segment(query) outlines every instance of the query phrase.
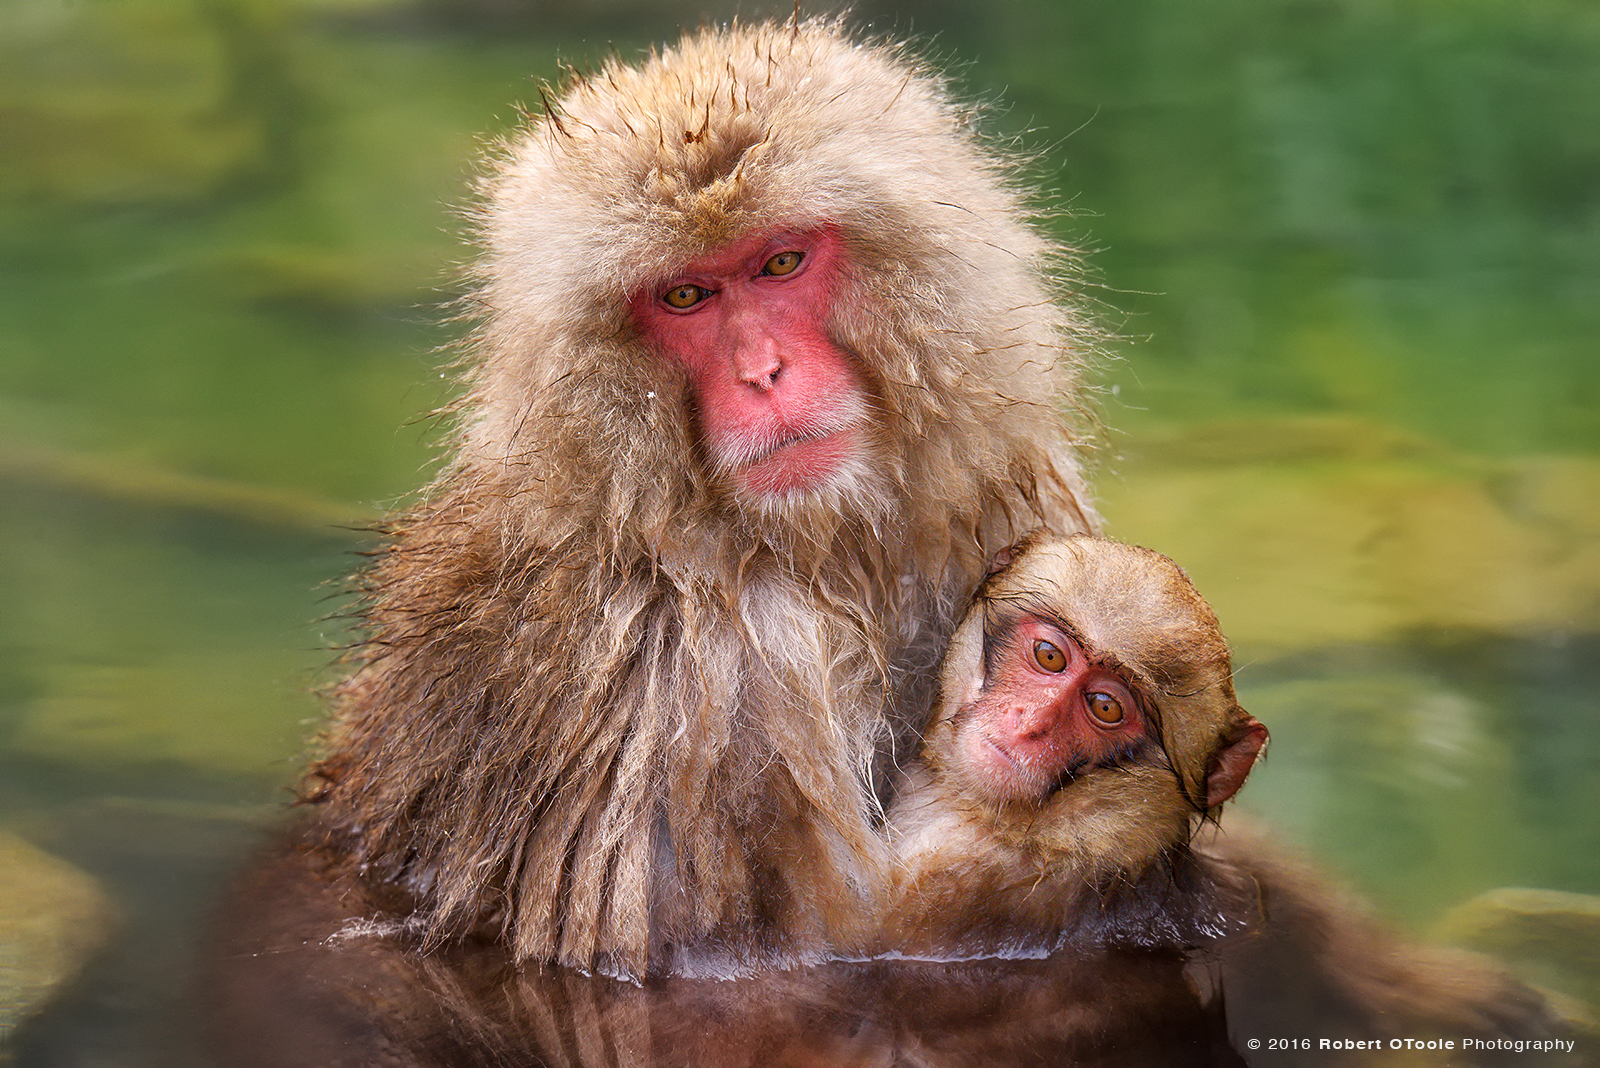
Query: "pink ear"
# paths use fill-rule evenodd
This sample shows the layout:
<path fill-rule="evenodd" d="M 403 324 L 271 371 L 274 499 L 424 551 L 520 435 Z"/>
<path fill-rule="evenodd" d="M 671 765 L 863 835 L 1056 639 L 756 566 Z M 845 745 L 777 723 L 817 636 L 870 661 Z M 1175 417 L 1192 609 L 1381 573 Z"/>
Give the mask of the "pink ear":
<path fill-rule="evenodd" d="M 1207 809 L 1215 808 L 1233 796 L 1243 785 L 1255 761 L 1268 742 L 1269 736 L 1267 729 L 1251 716 L 1245 713 L 1244 720 L 1237 726 L 1234 739 L 1214 756 L 1207 775 L 1205 805 Z"/>

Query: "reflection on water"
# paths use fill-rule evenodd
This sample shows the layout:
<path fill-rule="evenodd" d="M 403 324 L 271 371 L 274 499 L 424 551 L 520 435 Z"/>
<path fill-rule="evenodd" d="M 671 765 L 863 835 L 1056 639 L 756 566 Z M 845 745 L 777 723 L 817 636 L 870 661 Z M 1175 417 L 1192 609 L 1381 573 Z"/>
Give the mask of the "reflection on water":
<path fill-rule="evenodd" d="M 363 986 L 360 1002 L 329 1005 L 325 988 L 313 1006 L 299 1000 L 227 1037 L 221 1059 L 237 1066 L 324 1065 L 350 1061 L 420 1068 L 447 1068 L 472 1064 L 572 1068 L 637 1065 L 731 1068 L 738 1066 L 1001 1065 L 1166 1068 L 1243 1065 L 1229 1043 L 1219 1001 L 1202 1002 L 1184 978 L 1183 962 L 1154 956 L 1110 955 L 1103 958 L 1013 962 L 836 964 L 737 982 L 662 980 L 640 987 L 558 971 L 498 972 L 465 976 L 433 961 Z M 270 1003 L 255 998 L 249 1008 L 262 1014 Z M 310 970 L 304 957 L 289 958 L 297 970 Z M 353 977 L 342 975 L 339 988 L 352 990 Z"/>
<path fill-rule="evenodd" d="M 1264 1065 L 1295 1068 L 1326 1062 L 1327 1050 L 1315 1042 L 1262 1049 L 1262 1037 L 1452 1042 L 1451 1065 L 1498 1065 L 1500 1042 L 1540 1042 L 1546 1063 L 1564 1068 L 1589 1061 L 1569 1055 L 1580 1035 L 1541 995 L 1472 960 L 1397 943 L 1356 916 L 1329 911 L 1325 891 L 1263 856 L 1245 860 L 1248 915 L 1224 932 L 1112 948 L 1069 937 L 1051 956 L 1003 959 L 837 961 L 734 978 L 656 977 L 637 984 L 546 966 L 513 967 L 499 944 L 474 937 L 428 950 L 405 920 L 406 900 L 395 887 L 369 885 L 316 847 L 322 836 L 313 824 L 263 850 L 231 883 L 215 919 L 198 1001 L 215 1057 L 231 1067 L 356 1063 L 433 1068 L 478 1064 L 612 1068 L 682 1065 L 1067 1065 L 1135 1068 Z M 1249 857 L 1250 845 L 1238 838 L 1214 845 L 1226 856 Z"/>
<path fill-rule="evenodd" d="M 975 94 L 1006 93 L 1000 129 L 1031 129 L 1050 183 L 1092 216 L 1060 223 L 1104 250 L 1093 261 L 1133 345 L 1106 372 L 1115 445 L 1100 484 L 1115 534 L 1167 551 L 1191 570 L 1236 644 L 1242 702 L 1273 729 L 1273 748 L 1242 800 L 1417 931 L 1472 895 L 1507 884 L 1600 893 L 1600 381 L 1599 98 L 1600 16 L 1582 5 L 1128 0 L 897 9 L 886 0 L 862 10 L 938 38 Z M 540 5 L 542 21 L 477 33 L 440 30 L 504 5 L 310 0 L 279 6 L 186 0 L 20 1 L 0 7 L 0 823 L 97 877 L 119 908 L 120 934 L 80 983 L 15 1037 L 16 1065 L 201 1065 L 192 961 L 218 886 L 274 823 L 319 714 L 312 692 L 342 634 L 324 584 L 354 566 L 361 522 L 425 478 L 431 430 L 408 423 L 442 397 L 431 350 L 449 335 L 434 323 L 459 246 L 443 205 L 461 199 L 475 137 L 515 118 L 509 102 L 535 95 L 527 79 L 644 34 L 641 12 L 613 4 L 625 27 L 581 25 L 569 4 Z M 1059 1043 L 1055 1009 L 1095 1011 L 1079 980 L 1032 964 L 979 993 L 973 971 L 847 969 L 738 996 L 769 1038 L 815 1034 L 814 1062 L 975 1061 L 960 1032 Z M 625 1041 L 643 995 L 562 979 L 528 1003 L 593 1004 L 541 1038 L 566 1052 Z M 669 1029 L 728 1010 L 723 990 L 682 988 L 650 1020 Z M 514 1020 L 465 1014 L 426 1033 L 482 1052 Z M 911 1023 L 863 1022 L 888 1002 L 910 1011 Z M 1200 1035 L 1206 1006 L 1185 1005 L 1181 1034 Z M 1153 1004 L 1179 995 L 1162 980 L 1143 986 Z M 1027 1016 L 1038 990 L 1071 996 Z"/>
<path fill-rule="evenodd" d="M 1039 960 L 943 964 L 908 962 L 835 963 L 736 981 L 662 979 L 635 985 L 554 968 L 517 970 L 491 945 L 418 955 L 396 936 L 349 925 L 350 890 L 330 890 L 292 854 L 258 868 L 225 915 L 226 931 L 201 1000 L 213 1011 L 218 1062 L 239 1068 L 360 1064 L 431 1068 L 477 1065 L 577 1068 L 647 1065 L 722 1068 L 741 1066 L 949 1065 L 1226 1066 L 1242 1063 L 1229 1045 L 1221 1000 L 1191 979 L 1177 954 L 1101 953 Z M 288 911 L 273 908 L 274 900 L 294 902 Z"/>

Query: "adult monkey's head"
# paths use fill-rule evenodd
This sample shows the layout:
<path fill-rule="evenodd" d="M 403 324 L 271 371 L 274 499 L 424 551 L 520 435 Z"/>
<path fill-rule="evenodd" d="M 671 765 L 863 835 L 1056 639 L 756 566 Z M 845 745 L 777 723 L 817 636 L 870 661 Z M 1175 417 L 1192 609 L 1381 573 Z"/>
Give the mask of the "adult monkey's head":
<path fill-rule="evenodd" d="M 549 480 L 543 457 L 583 472 L 576 488 L 631 504 L 648 497 L 646 527 L 713 501 L 734 504 L 736 516 L 831 530 L 845 516 L 892 522 L 896 539 L 989 509 L 996 491 L 1044 496 L 1051 521 L 1079 506 L 1063 409 L 1074 405 L 1086 325 L 1054 290 L 1065 257 L 1033 227 L 1003 158 L 975 136 L 972 111 L 952 101 L 937 78 L 899 48 L 854 42 L 831 20 L 697 33 L 635 68 L 616 61 L 565 88 L 533 127 L 508 147 L 487 187 L 478 297 L 484 316 L 468 445 L 482 460 L 527 463 Z M 574 418 L 592 423 L 590 448 L 576 440 Z"/>

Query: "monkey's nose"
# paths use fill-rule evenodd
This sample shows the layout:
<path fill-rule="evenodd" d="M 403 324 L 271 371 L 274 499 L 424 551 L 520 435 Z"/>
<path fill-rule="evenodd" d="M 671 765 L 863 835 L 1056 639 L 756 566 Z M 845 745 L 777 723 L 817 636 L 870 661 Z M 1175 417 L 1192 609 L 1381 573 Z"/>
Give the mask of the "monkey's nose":
<path fill-rule="evenodd" d="M 764 393 L 769 393 L 774 389 L 783 365 L 778 346 L 774 339 L 766 338 L 741 347 L 734 354 L 734 370 L 739 380 Z"/>
<path fill-rule="evenodd" d="M 1013 738 L 1019 741 L 1037 742 L 1047 739 L 1053 731 L 1058 717 L 1056 711 L 1049 705 L 1032 704 L 1018 709 L 1009 718 L 1009 727 Z"/>

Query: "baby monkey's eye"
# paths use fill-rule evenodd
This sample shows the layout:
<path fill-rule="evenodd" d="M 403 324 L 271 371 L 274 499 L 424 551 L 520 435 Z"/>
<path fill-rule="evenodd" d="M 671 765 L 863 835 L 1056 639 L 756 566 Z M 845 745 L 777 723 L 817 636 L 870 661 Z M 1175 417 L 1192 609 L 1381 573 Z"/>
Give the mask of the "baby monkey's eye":
<path fill-rule="evenodd" d="M 1115 697 L 1110 694 L 1102 692 L 1091 692 L 1086 694 L 1086 701 L 1089 712 L 1098 723 L 1104 726 L 1115 726 L 1121 723 L 1125 715 L 1122 703 Z"/>
<path fill-rule="evenodd" d="M 1058 647 L 1049 641 L 1041 639 L 1035 642 L 1033 648 L 1034 660 L 1042 670 L 1054 673 L 1058 673 L 1065 669 L 1068 661 L 1065 653 Z"/>

